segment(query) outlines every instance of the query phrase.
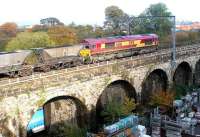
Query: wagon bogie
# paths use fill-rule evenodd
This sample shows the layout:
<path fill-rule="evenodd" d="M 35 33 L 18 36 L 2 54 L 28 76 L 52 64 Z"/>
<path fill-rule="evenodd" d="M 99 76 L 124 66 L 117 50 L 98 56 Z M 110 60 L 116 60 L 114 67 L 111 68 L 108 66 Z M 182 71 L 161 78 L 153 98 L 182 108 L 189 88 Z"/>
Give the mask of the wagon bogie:
<path fill-rule="evenodd" d="M 36 72 L 47 72 L 51 70 L 51 68 L 50 64 L 45 63 L 45 64 L 38 63 L 40 64 L 35 64 L 33 68 L 35 69 L 32 69 Z"/>
<path fill-rule="evenodd" d="M 11 71 L 6 74 L 11 78 L 15 78 L 19 76 L 18 75 L 16 71 Z"/>
<path fill-rule="evenodd" d="M 18 76 L 23 77 L 24 76 L 28 76 L 32 74 L 33 72 L 33 70 L 32 66 L 28 65 L 23 65 L 22 67 L 18 72 Z"/>

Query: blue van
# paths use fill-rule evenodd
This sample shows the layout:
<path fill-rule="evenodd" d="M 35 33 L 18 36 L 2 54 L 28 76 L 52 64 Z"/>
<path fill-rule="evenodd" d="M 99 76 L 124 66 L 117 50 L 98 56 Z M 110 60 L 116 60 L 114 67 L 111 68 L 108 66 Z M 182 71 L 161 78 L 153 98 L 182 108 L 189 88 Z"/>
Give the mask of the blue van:
<path fill-rule="evenodd" d="M 44 117 L 44 110 L 41 108 L 37 110 L 32 117 L 29 123 L 28 122 L 27 131 L 28 135 L 35 134 L 45 130 Z"/>

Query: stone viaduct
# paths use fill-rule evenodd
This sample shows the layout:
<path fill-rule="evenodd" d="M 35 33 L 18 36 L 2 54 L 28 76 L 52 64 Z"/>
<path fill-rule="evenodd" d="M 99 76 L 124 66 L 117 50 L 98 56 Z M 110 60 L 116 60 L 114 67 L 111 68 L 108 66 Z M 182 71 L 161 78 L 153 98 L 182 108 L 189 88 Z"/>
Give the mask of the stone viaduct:
<path fill-rule="evenodd" d="M 68 103 L 71 107 L 64 110 L 60 110 L 72 119 L 81 125 L 82 121 L 87 120 L 87 118 L 81 119 L 85 114 L 88 117 L 89 112 L 93 110 L 97 111 L 96 108 L 100 101 L 100 104 L 112 97 L 117 97 L 114 86 L 123 91 L 127 91 L 138 102 L 144 102 L 156 89 L 167 90 L 173 83 L 189 85 L 195 83 L 199 83 L 200 77 L 200 45 L 196 45 L 177 49 L 176 67 L 172 69 L 171 60 L 171 55 L 169 50 L 165 50 L 159 53 L 155 53 L 117 60 L 104 62 L 96 64 L 86 65 L 68 69 L 52 71 L 47 73 L 37 74 L 27 77 L 12 79 L 5 81 L 0 81 L 0 133 L 3 136 L 14 136 L 21 137 L 26 136 L 25 133 L 27 125 L 33 114 L 39 107 L 43 107 L 55 101 L 62 100 L 70 100 Z M 72 114 L 74 109 L 75 109 L 80 113 Z M 105 96 L 110 92 L 112 92 L 110 96 Z M 57 106 L 62 106 L 62 104 L 57 104 Z M 75 115 L 77 118 L 73 119 Z M 46 111 L 46 116 L 48 112 Z"/>

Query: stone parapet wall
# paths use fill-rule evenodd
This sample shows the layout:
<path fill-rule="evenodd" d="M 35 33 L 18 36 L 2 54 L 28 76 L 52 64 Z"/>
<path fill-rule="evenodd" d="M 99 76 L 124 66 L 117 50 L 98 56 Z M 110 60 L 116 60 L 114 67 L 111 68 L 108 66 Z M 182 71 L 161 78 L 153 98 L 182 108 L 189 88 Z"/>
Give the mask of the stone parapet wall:
<path fill-rule="evenodd" d="M 154 63 L 154 64 L 168 62 L 171 60 L 171 55 L 167 52 L 168 53 L 153 54 L 136 57 L 128 58 L 118 61 L 119 60 L 114 61 L 104 62 L 96 64 L 92 64 L 69 69 L 59 70 L 47 73 L 33 75 L 28 77 L 20 78 L 12 80 L 5 82 L 4 83 L 0 81 L 0 96 L 2 97 L 15 96 L 19 94 L 25 93 L 29 91 L 33 91 L 38 89 L 43 88 L 58 86 L 64 84 L 68 84 L 72 83 L 76 81 L 85 81 L 89 80 L 93 77 L 108 73 L 109 74 L 115 73 L 119 73 L 125 69 L 128 69 L 136 67 Z M 177 54 L 177 59 L 190 57 L 191 53 L 193 56 L 194 54 L 198 55 L 199 54 L 199 50 L 191 49 L 190 50 L 182 51 L 178 51 Z"/>
<path fill-rule="evenodd" d="M 0 81 L 0 134 L 2 133 L 4 136 L 3 129 L 10 132 L 18 137 L 24 137 L 26 127 L 32 115 L 37 108 L 44 105 L 48 101 L 54 98 L 61 96 L 66 96 L 72 97 L 78 100 L 84 104 L 88 111 L 92 110 L 96 105 L 98 99 L 105 88 L 111 83 L 118 80 L 124 80 L 129 82 L 135 89 L 137 93 L 141 93 L 141 86 L 151 72 L 157 69 L 163 70 L 167 75 L 169 83 L 172 83 L 172 78 L 175 71 L 171 71 L 171 55 L 169 50 L 164 51 L 166 52 L 147 54 L 129 58 L 116 60 L 81 66 L 68 69 L 59 70 L 53 71 L 47 73 L 35 74 L 31 76 L 14 79 L 12 79 L 6 82 L 4 81 Z M 200 48 L 194 47 L 187 48 L 177 49 L 176 66 L 183 62 L 188 62 L 193 71 L 197 62 L 200 58 Z"/>

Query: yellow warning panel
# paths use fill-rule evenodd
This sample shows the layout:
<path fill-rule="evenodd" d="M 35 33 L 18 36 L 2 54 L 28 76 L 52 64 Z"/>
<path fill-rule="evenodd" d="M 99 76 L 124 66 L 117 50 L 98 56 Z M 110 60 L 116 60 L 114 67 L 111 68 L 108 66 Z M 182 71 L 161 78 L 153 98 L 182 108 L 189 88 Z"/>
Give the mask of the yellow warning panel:
<path fill-rule="evenodd" d="M 141 42 L 141 40 L 135 40 L 134 43 L 134 45 L 139 45 Z"/>
<path fill-rule="evenodd" d="M 84 49 L 80 50 L 80 56 L 84 57 L 92 55 L 91 54 L 91 53 L 90 49 Z"/>
<path fill-rule="evenodd" d="M 123 43 L 122 41 L 122 46 L 126 46 L 129 45 L 129 41 L 124 41 Z"/>
<path fill-rule="evenodd" d="M 115 42 L 115 47 L 123 46 L 122 45 L 122 43 L 120 42 Z"/>
<path fill-rule="evenodd" d="M 129 41 L 129 45 L 135 46 L 134 45 L 134 41 Z"/>
<path fill-rule="evenodd" d="M 105 44 L 101 44 L 101 49 L 104 49 L 105 48 Z"/>
<path fill-rule="evenodd" d="M 145 43 L 139 43 L 141 44 L 137 44 L 136 47 L 144 47 L 145 45 Z"/>

